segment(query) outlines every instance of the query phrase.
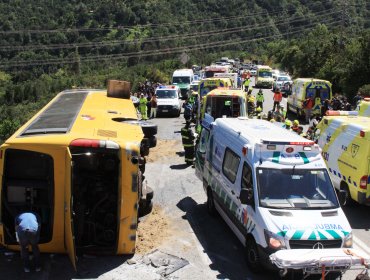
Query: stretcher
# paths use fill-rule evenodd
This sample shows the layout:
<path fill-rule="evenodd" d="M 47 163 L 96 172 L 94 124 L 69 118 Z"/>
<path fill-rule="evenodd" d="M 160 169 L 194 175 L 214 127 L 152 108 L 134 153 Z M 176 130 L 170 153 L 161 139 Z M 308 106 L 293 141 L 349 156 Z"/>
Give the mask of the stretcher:
<path fill-rule="evenodd" d="M 302 249 L 280 250 L 270 255 L 270 261 L 280 269 L 280 275 L 284 276 L 289 269 L 298 270 L 302 270 L 305 276 L 304 279 L 313 274 L 321 274 L 323 280 L 329 272 L 339 272 L 343 273 L 347 270 L 352 269 L 368 269 L 370 264 L 369 256 L 367 256 L 354 249 L 340 249 Z"/>

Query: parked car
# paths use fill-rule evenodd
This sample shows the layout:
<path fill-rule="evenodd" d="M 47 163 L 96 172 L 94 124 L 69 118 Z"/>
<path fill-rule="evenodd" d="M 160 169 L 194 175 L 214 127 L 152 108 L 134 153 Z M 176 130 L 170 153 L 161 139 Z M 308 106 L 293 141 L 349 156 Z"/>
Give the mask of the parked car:
<path fill-rule="evenodd" d="M 291 83 L 292 83 L 292 81 L 290 77 L 291 76 L 285 75 L 278 75 L 274 83 L 273 84 L 273 91 L 274 91 L 278 88 L 283 91 L 286 88 L 283 88 L 283 85 L 288 82 Z"/>

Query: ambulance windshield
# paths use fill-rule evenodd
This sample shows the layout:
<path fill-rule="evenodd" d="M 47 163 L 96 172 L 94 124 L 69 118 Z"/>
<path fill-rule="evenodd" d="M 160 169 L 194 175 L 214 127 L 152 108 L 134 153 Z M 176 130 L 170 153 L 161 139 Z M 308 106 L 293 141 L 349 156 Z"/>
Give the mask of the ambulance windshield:
<path fill-rule="evenodd" d="M 310 209 L 320 209 L 337 208 L 339 207 L 337 198 L 328 174 L 325 169 L 316 170 L 298 169 L 294 168 L 286 169 L 277 169 L 259 168 L 257 171 L 257 175 L 259 196 L 260 206 L 268 208 Z"/>

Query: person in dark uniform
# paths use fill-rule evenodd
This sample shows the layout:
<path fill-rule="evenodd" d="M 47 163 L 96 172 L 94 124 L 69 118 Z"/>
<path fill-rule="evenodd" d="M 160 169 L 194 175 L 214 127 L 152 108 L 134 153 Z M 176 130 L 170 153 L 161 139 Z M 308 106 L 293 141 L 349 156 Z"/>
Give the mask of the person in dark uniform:
<path fill-rule="evenodd" d="M 35 267 L 36 272 L 41 271 L 40 260 L 40 253 L 38 245 L 39 241 L 40 233 L 40 217 L 36 214 L 28 212 L 24 212 L 17 216 L 15 220 L 15 228 L 17 240 L 21 247 L 21 256 L 23 263 L 25 272 L 30 272 L 30 266 L 28 246 L 31 245 L 32 249 Z"/>
<path fill-rule="evenodd" d="M 186 121 L 186 125 L 181 129 L 182 142 L 184 147 L 185 153 L 185 163 L 189 165 L 192 165 L 194 160 L 194 141 L 195 137 L 193 132 L 191 128 L 190 127 L 190 121 Z"/>

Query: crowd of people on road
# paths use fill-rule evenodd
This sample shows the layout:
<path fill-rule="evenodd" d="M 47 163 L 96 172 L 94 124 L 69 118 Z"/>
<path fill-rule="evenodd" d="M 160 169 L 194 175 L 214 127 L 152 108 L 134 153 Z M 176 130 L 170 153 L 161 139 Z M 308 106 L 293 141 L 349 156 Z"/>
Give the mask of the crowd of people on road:
<path fill-rule="evenodd" d="M 141 115 L 142 120 L 152 119 L 157 117 L 157 97 L 155 93 L 157 87 L 161 86 L 161 84 L 157 82 L 152 82 L 148 80 L 144 82 L 138 84 L 138 88 L 137 92 L 131 94 L 131 98 L 134 103 L 137 107 L 139 112 Z"/>

